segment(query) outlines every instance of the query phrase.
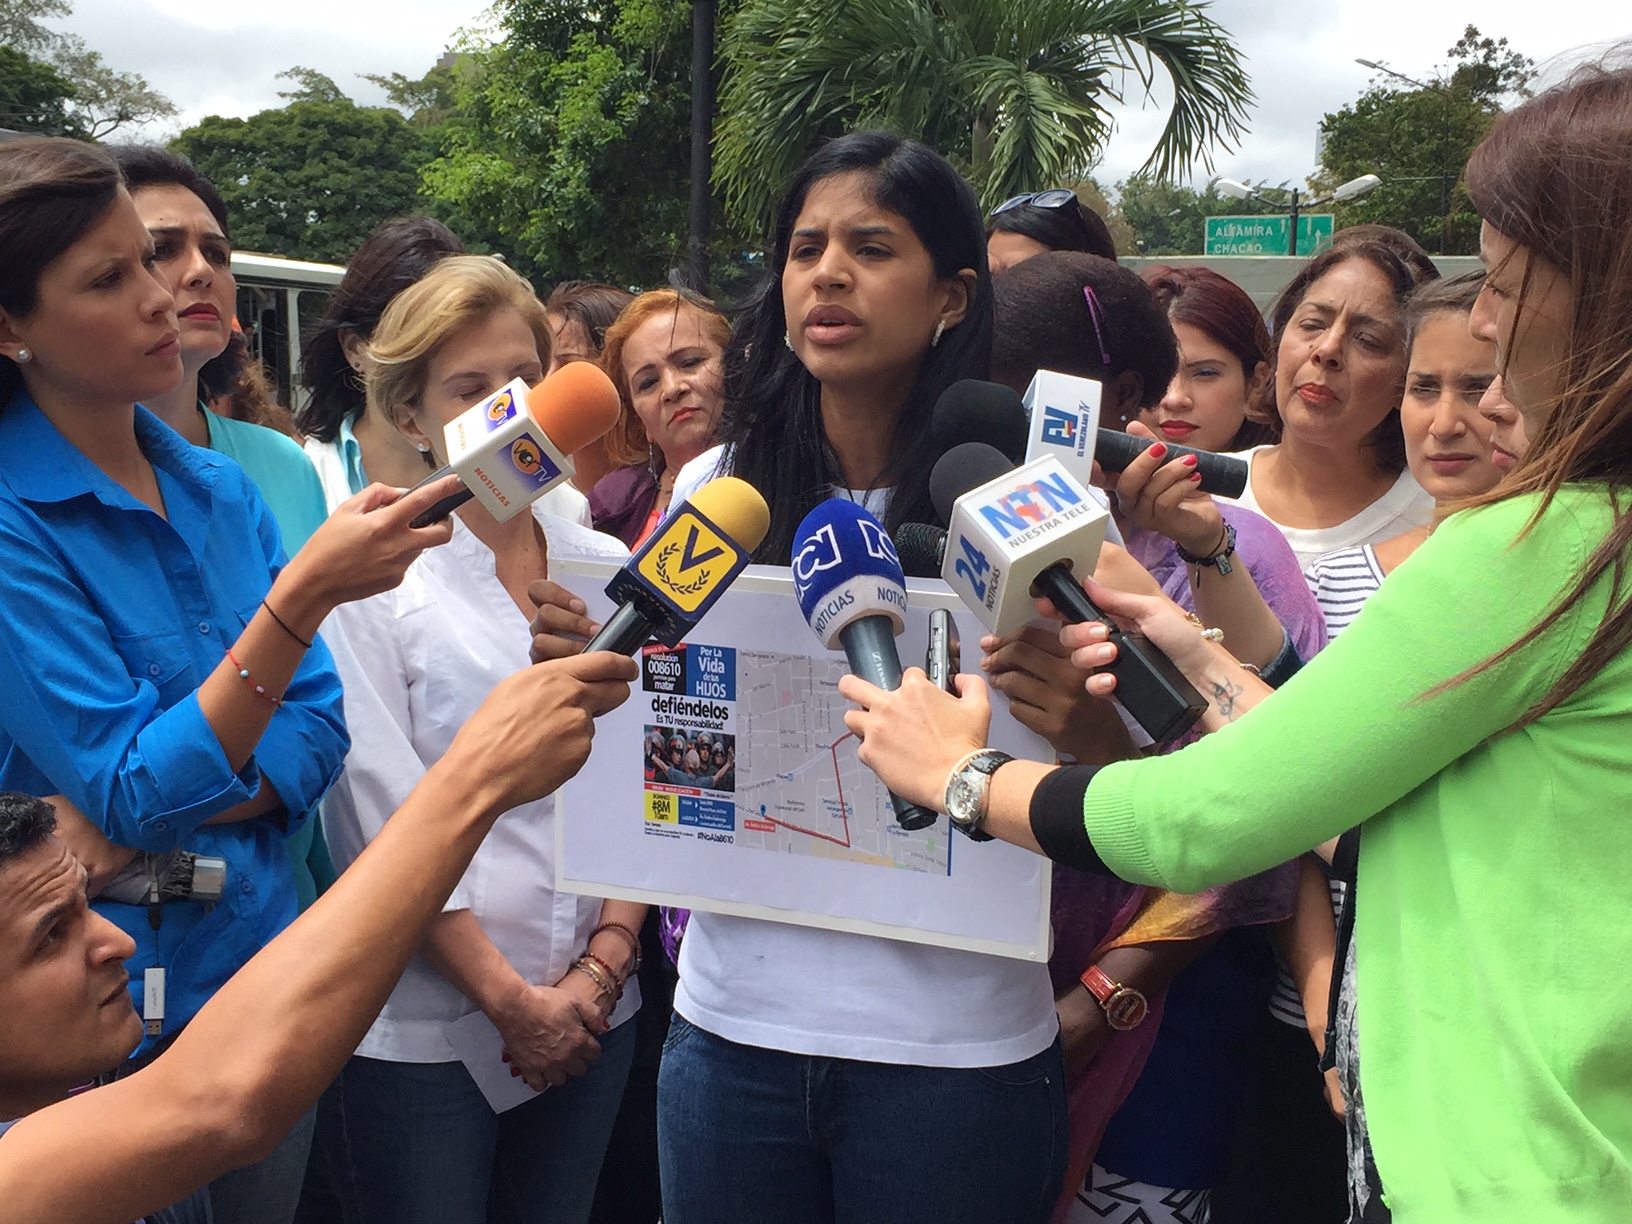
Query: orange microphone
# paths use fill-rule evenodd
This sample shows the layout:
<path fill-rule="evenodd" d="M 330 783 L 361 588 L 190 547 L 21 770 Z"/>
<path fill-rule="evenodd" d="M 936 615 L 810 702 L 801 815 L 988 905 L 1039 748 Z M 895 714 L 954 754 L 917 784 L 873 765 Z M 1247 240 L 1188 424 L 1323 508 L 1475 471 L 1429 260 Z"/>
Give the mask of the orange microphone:
<path fill-rule="evenodd" d="M 464 487 L 418 515 L 410 525 L 419 528 L 441 520 L 474 496 L 500 521 L 507 520 L 575 473 L 570 454 L 607 433 L 619 418 L 620 402 L 616 389 L 603 371 L 588 362 L 572 362 L 555 371 L 530 390 L 520 378 L 462 413 L 444 428 L 449 463 L 419 484 L 429 484 L 454 473 Z"/>

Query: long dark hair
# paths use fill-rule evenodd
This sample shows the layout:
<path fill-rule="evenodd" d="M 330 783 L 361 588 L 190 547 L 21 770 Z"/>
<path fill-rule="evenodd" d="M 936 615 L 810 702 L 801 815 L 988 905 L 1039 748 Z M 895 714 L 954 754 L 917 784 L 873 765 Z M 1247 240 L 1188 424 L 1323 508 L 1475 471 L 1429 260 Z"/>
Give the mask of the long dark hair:
<path fill-rule="evenodd" d="M 0 308 L 17 318 L 26 318 L 37 306 L 39 282 L 43 271 L 106 215 L 122 185 L 121 171 L 111 157 L 100 147 L 65 138 L 30 138 L 0 145 Z M 10 359 L 0 355 L 0 410 L 24 383 L 20 368 Z"/>
<path fill-rule="evenodd" d="M 295 419 L 300 432 L 326 443 L 336 440 L 343 422 L 362 413 L 366 402 L 362 377 L 351 368 L 340 340 L 347 329 L 367 341 L 386 307 L 399 292 L 418 281 L 443 257 L 467 253 L 465 245 L 446 225 L 427 216 L 390 219 L 371 232 L 349 261 L 347 272 L 329 299 L 322 319 L 305 343 L 301 357 L 301 382 L 310 397 Z"/>
<path fill-rule="evenodd" d="M 1527 726 L 1570 697 L 1632 642 L 1632 601 L 1627 598 L 1627 554 L 1632 545 L 1632 517 L 1625 494 L 1632 481 L 1632 165 L 1625 153 L 1632 144 L 1632 70 L 1589 67 L 1499 119 L 1474 153 L 1465 172 L 1470 199 L 1486 222 L 1520 247 L 1552 265 L 1568 279 L 1574 298 L 1558 391 L 1524 458 L 1496 488 L 1466 504 L 1485 505 L 1519 495 L 1539 495 L 1531 530 L 1564 484 L 1590 482 L 1606 485 L 1615 503 L 1613 527 L 1582 567 L 1557 606 L 1517 642 L 1449 683 L 1476 675 L 1536 641 L 1609 574 L 1608 610 L 1582 653 L 1516 725 Z M 1534 263 L 1527 264 L 1518 289 L 1518 313 L 1534 289 Z"/>
<path fill-rule="evenodd" d="M 781 281 L 794 225 L 812 188 L 830 176 L 859 171 L 870 176 L 875 203 L 905 219 L 929 254 L 937 276 L 948 280 L 964 269 L 975 269 L 977 280 L 965 318 L 927 352 L 897 420 L 882 478 L 894 487 L 885 521 L 890 530 L 906 522 L 934 522 L 928 476 L 936 458 L 929 425 L 935 401 L 956 380 L 985 377 L 990 357 L 993 309 L 980 209 L 971 188 L 942 157 L 926 146 L 880 130 L 847 134 L 822 146 L 797 170 L 778 207 L 766 279 L 747 304 L 724 362 L 726 404 L 720 433 L 728 449 L 728 470 L 757 487 L 771 505 L 770 529 L 753 559 L 765 563 L 788 565 L 796 524 L 844 478 L 825 435 L 820 415 L 820 385 L 785 344 L 787 330 Z"/>

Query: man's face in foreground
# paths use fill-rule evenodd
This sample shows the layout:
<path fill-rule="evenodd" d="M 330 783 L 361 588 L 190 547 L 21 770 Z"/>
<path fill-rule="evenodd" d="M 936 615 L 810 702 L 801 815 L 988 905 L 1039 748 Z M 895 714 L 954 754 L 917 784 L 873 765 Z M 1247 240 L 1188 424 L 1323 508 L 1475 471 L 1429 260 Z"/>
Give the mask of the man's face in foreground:
<path fill-rule="evenodd" d="M 85 870 L 54 835 L 0 867 L 0 1119 L 15 1117 L 58 1100 L 69 1090 L 120 1064 L 142 1039 L 142 1024 L 131 1004 L 123 962 L 134 953 L 133 941 L 117 927 L 88 908 Z"/>

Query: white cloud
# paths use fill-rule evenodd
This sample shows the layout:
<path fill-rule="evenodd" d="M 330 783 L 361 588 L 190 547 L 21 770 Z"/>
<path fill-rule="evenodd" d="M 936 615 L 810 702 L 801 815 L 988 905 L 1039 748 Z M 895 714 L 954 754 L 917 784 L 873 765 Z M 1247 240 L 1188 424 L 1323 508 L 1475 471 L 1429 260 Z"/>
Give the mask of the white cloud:
<path fill-rule="evenodd" d="M 1213 172 L 1266 183 L 1301 182 L 1315 165 L 1315 133 L 1321 117 L 1358 97 L 1373 73 L 1353 62 L 1356 56 L 1375 59 L 1420 80 L 1446 64 L 1445 53 L 1469 22 L 1543 63 L 1552 76 L 1587 54 L 1587 35 L 1600 48 L 1632 33 L 1625 8 L 1608 0 L 1569 0 L 1568 6 L 1489 0 L 1463 6 L 1407 0 L 1217 0 L 1209 11 L 1232 35 L 1245 56 L 1257 100 L 1239 149 L 1218 151 Z M 360 73 L 422 75 L 462 29 L 483 24 L 488 5 L 475 0 L 280 0 L 272 4 L 228 6 L 169 0 L 79 0 L 65 25 L 120 69 L 138 71 L 179 106 L 183 126 L 210 114 L 245 116 L 281 104 L 276 73 L 298 64 L 324 72 L 361 103 L 378 104 L 384 97 Z M 1164 80 L 1147 100 L 1136 79 L 1129 79 L 1115 134 L 1095 175 L 1107 184 L 1126 177 L 1146 159 L 1162 128 Z"/>

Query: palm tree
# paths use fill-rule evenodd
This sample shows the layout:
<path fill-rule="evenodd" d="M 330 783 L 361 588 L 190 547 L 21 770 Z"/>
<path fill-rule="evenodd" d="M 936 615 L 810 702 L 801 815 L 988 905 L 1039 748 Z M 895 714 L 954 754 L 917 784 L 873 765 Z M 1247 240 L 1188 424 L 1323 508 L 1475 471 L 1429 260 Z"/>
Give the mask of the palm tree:
<path fill-rule="evenodd" d="M 1210 169 L 1212 149 L 1240 139 L 1252 94 L 1240 57 L 1227 32 L 1206 14 L 1207 4 L 1180 0 L 747 0 L 729 23 L 723 43 L 724 78 L 716 140 L 716 183 L 738 215 L 749 221 L 767 216 L 777 190 L 818 138 L 862 126 L 884 126 L 928 142 L 964 169 L 987 208 L 1015 193 L 1079 181 L 1090 172 L 1114 126 L 1107 105 L 1119 101 L 1129 73 L 1148 91 L 1160 70 L 1170 81 L 1175 98 L 1165 128 L 1141 173 L 1171 179 L 1199 162 Z"/>

